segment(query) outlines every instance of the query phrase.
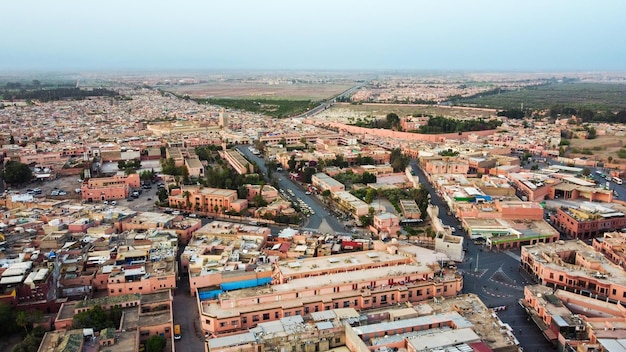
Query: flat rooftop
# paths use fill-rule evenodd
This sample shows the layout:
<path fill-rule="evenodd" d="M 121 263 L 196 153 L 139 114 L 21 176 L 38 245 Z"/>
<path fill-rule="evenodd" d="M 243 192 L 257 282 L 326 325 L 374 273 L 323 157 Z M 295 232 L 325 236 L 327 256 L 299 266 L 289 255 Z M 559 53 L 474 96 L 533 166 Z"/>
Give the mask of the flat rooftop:
<path fill-rule="evenodd" d="M 554 270 L 568 272 L 571 276 L 591 277 L 607 285 L 616 284 L 626 286 L 626 277 L 622 268 L 612 263 L 600 253 L 596 251 L 590 246 L 579 240 L 574 240 L 570 241 L 560 241 L 549 244 L 540 243 L 535 245 L 522 247 L 527 252 L 532 256 L 534 260 L 541 263 L 545 266 Z M 588 262 L 590 266 L 594 266 L 593 269 L 566 262 L 562 257 L 570 257 L 571 252 L 576 252 L 576 255 Z"/>
<path fill-rule="evenodd" d="M 410 259 L 403 255 L 390 254 L 386 252 L 378 251 L 361 251 L 330 256 L 306 258 L 294 261 L 282 261 L 279 263 L 281 272 L 286 278 L 296 274 L 301 275 L 308 273 L 318 272 L 325 269 L 334 269 L 338 267 L 344 268 L 348 268 L 352 266 L 357 267 L 362 267 L 363 265 L 380 266 L 385 265 L 385 263 L 409 262 Z"/>

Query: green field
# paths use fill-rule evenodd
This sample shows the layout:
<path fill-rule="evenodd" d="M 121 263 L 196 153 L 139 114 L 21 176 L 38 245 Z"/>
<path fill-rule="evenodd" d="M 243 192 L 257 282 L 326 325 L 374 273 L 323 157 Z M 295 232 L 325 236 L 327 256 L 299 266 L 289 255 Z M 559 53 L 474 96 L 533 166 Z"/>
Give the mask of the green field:
<path fill-rule="evenodd" d="M 474 106 L 501 109 L 520 108 L 523 103 L 523 108 L 536 109 L 546 109 L 558 104 L 575 108 L 582 107 L 597 111 L 604 110 L 626 110 L 626 84 L 610 83 L 556 83 L 547 85 L 532 87 L 504 93 L 455 101 L 455 105 Z"/>
<path fill-rule="evenodd" d="M 227 108 L 242 110 L 259 113 L 278 118 L 283 118 L 292 116 L 303 113 L 319 104 L 318 102 L 313 102 L 309 100 L 290 100 L 268 99 L 257 99 L 253 100 L 249 99 L 238 99 L 213 98 L 209 99 L 194 99 L 201 104 L 205 104 L 218 105 Z"/>

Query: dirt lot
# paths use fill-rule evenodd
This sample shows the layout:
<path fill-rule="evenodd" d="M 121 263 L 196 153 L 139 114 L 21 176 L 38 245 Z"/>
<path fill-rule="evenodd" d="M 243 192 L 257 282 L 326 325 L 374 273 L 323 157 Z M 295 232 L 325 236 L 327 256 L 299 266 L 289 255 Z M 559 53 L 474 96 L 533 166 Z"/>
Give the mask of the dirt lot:
<path fill-rule="evenodd" d="M 259 98 L 270 99 L 305 100 L 311 100 L 315 101 L 329 98 L 338 94 L 352 87 L 352 85 L 344 83 L 330 84 L 277 84 L 273 85 L 265 83 L 218 82 L 193 85 L 167 87 L 166 90 L 174 92 L 178 94 L 187 94 L 193 97 L 207 98 L 205 97 L 224 98 L 249 99 Z"/>
<path fill-rule="evenodd" d="M 58 178 L 53 180 L 45 181 L 35 181 L 18 188 L 13 188 L 23 194 L 32 189 L 39 188 L 43 191 L 41 197 L 46 197 L 52 199 L 71 199 L 80 200 L 80 195 L 75 192 L 75 189 L 80 188 L 81 184 L 75 176 L 68 176 L 66 177 Z M 63 190 L 67 192 L 67 195 L 63 196 L 52 196 L 51 193 L 54 190 Z"/>
<path fill-rule="evenodd" d="M 606 160 L 610 155 L 614 159 L 618 159 L 617 152 L 620 148 L 624 146 L 625 142 L 623 137 L 607 136 L 599 136 L 595 139 L 570 139 L 570 150 L 575 149 L 581 150 L 588 149 L 594 154 L 592 155 L 585 155 L 587 158 L 597 160 Z"/>
<path fill-rule="evenodd" d="M 62 200 L 69 199 L 78 202 L 82 201 L 80 195 L 75 192 L 75 189 L 80 188 L 81 185 L 76 177 L 71 177 L 70 176 L 48 181 L 33 182 L 14 190 L 16 190 L 23 194 L 27 193 L 30 190 L 37 188 L 42 189 L 42 194 L 36 197 L 46 198 L 52 200 Z M 119 206 L 124 206 L 139 211 L 155 211 L 154 201 L 158 199 L 156 195 L 157 191 L 156 185 L 153 185 L 151 189 L 143 189 L 141 195 L 137 198 L 130 201 L 123 199 L 116 201 Z M 55 190 L 63 190 L 67 192 L 67 195 L 63 196 L 52 196 L 51 192 Z"/>

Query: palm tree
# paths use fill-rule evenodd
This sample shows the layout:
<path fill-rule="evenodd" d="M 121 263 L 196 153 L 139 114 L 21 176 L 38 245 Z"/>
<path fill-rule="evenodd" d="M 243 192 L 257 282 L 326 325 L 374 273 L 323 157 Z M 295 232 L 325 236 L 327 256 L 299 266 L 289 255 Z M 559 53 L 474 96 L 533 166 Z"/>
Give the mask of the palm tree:
<path fill-rule="evenodd" d="M 182 193 L 182 195 L 186 200 L 186 208 L 190 208 L 191 207 L 190 198 L 190 192 L 186 190 Z"/>

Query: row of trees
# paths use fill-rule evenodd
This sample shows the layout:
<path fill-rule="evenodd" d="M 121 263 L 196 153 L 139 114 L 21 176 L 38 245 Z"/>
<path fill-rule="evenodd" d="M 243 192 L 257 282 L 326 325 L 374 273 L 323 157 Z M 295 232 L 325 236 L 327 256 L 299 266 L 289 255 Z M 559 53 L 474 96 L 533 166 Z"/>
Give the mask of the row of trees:
<path fill-rule="evenodd" d="M 119 97 L 119 93 L 103 88 L 96 88 L 89 90 L 83 90 L 79 88 L 58 87 L 60 88 L 47 89 L 27 90 L 23 89 L 19 90 L 8 89 L 0 90 L 0 95 L 4 97 L 4 99 L 9 101 L 18 100 L 38 100 L 42 102 L 54 101 L 69 98 L 77 100 L 81 100 L 87 97 L 100 96 Z"/>
<path fill-rule="evenodd" d="M 368 172 L 364 172 L 363 174 L 356 174 L 349 170 L 347 172 L 339 174 L 334 176 L 335 179 L 340 182 L 349 187 L 354 184 L 363 183 L 363 184 L 376 183 L 377 179 L 376 175 L 372 174 Z"/>
<path fill-rule="evenodd" d="M 77 329 L 84 328 L 93 328 L 95 332 L 107 328 L 118 328 L 122 317 L 122 309 L 118 307 L 113 307 L 108 311 L 101 308 L 100 306 L 96 305 L 92 309 L 75 314 L 73 320 L 72 326 Z"/>
<path fill-rule="evenodd" d="M 384 119 L 379 119 L 372 117 L 363 119 L 357 118 L 354 122 L 350 117 L 349 120 L 350 124 L 355 126 L 369 128 L 380 128 L 385 129 L 396 130 L 401 131 L 400 120 L 399 116 L 395 113 L 388 113 Z"/>
<path fill-rule="evenodd" d="M 621 123 L 626 123 L 626 111 L 623 110 L 616 113 L 609 111 L 597 111 L 584 107 L 575 108 L 558 104 L 550 107 L 549 112 L 550 117 L 554 118 L 561 117 L 568 117 L 575 116 L 580 119 L 583 123 L 588 122 L 598 122 Z"/>
<path fill-rule="evenodd" d="M 489 130 L 494 129 L 500 126 L 502 122 L 494 119 L 490 120 L 479 119 L 463 120 L 459 120 L 450 118 L 446 118 L 442 116 L 437 116 L 429 119 L 426 125 L 421 125 L 417 131 L 418 133 L 431 134 L 450 133 Z"/>
<path fill-rule="evenodd" d="M 124 170 L 126 174 L 132 173 L 136 172 L 136 170 L 141 168 L 141 160 L 139 159 L 135 159 L 130 161 L 120 160 L 118 162 L 118 169 L 120 170 Z"/>

